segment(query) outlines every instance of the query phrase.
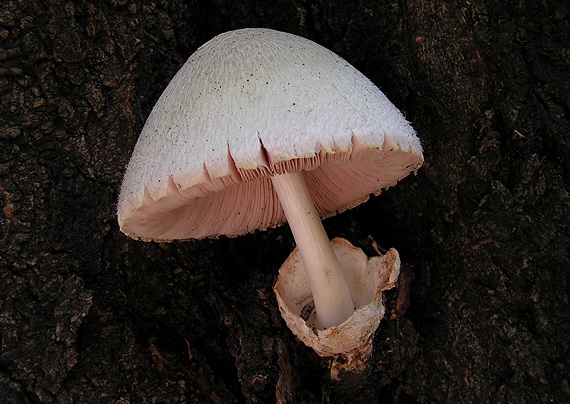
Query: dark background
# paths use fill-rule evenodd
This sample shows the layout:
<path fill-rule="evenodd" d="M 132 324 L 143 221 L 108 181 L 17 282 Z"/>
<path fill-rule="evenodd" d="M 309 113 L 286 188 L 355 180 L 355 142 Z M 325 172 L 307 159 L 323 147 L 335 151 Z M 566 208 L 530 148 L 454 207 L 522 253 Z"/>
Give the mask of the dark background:
<path fill-rule="evenodd" d="M 561 403 L 570 401 L 570 305 L 568 299 L 570 188 L 570 6 L 568 1 L 368 1 L 240 0 L 108 1 L 6 0 L 0 3 L 0 361 L 0 396 L 5 403 L 246 403 Z M 343 236 L 366 248 L 373 238 L 382 248 L 397 247 L 408 272 L 413 274 L 408 312 L 397 311 L 396 301 L 405 299 L 406 283 L 386 295 L 390 320 L 384 320 L 376 334 L 374 355 L 365 373 L 330 382 L 326 363 L 293 337 L 280 318 L 272 290 L 278 268 L 295 245 L 287 226 L 238 238 L 157 244 L 132 241 L 119 232 L 114 213 L 121 177 L 146 117 L 170 79 L 195 49 L 218 33 L 244 27 L 267 27 L 305 36 L 340 54 L 378 85 L 414 125 L 423 143 L 426 162 L 419 172 L 367 203 L 324 222 L 330 236 Z"/>

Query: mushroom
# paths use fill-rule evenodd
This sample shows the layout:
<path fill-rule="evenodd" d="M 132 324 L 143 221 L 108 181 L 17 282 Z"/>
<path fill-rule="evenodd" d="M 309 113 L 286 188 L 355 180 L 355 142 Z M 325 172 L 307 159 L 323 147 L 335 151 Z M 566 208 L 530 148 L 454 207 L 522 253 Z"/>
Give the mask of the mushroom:
<path fill-rule="evenodd" d="M 370 194 L 378 194 L 420 167 L 423 161 L 421 145 L 413 129 L 402 114 L 372 82 L 339 56 L 308 39 L 269 29 L 241 29 L 219 35 L 200 47 L 179 70 L 155 105 L 140 135 L 125 174 L 118 203 L 118 220 L 122 231 L 133 238 L 158 241 L 238 235 L 275 226 L 288 220 L 311 289 L 317 318 L 314 325 L 321 330 L 337 326 L 347 320 L 354 312 L 354 301 L 333 248 L 325 232 L 320 219 L 355 206 L 367 200 Z"/>

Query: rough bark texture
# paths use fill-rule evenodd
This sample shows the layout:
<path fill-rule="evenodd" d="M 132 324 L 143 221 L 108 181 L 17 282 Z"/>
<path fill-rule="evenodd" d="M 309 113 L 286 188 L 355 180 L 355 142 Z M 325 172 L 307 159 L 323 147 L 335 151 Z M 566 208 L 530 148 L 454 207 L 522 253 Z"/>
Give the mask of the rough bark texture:
<path fill-rule="evenodd" d="M 137 1 L 4 0 L 0 10 L 0 306 L 0 396 L 5 403 L 61 402 L 338 403 L 529 403 L 570 401 L 570 306 L 568 302 L 570 190 L 570 7 L 568 2 L 479 0 L 450 2 L 416 0 L 383 2 L 320 0 L 235 1 L 217 0 Z M 418 173 L 360 207 L 324 222 L 330 236 L 343 236 L 368 249 L 371 237 L 383 247 L 397 247 L 408 270 L 398 290 L 386 296 L 390 314 L 375 335 L 375 353 L 366 372 L 330 382 L 326 362 L 295 339 L 280 319 L 272 289 L 277 270 L 294 245 L 287 226 L 238 238 L 157 244 L 132 241 L 119 233 L 114 211 L 122 174 L 145 118 L 169 80 L 196 47 L 220 32 L 243 27 L 270 27 L 308 37 L 340 54 L 376 83 L 412 122 L 424 144 L 426 164 Z M 406 313 L 406 291 L 411 291 Z"/>

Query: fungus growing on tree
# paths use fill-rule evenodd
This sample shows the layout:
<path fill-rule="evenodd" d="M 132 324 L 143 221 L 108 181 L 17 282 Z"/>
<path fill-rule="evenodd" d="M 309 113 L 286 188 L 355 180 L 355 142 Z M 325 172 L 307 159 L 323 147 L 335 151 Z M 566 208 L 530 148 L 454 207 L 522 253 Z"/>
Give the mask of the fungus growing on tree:
<path fill-rule="evenodd" d="M 221 34 L 200 47 L 188 60 L 168 85 L 147 119 L 125 173 L 118 204 L 118 220 L 122 231 L 133 238 L 158 241 L 240 235 L 288 221 L 297 245 L 295 252 L 306 276 L 315 308 L 313 328 L 326 331 L 345 322 L 362 306 L 358 297 L 353 297 L 338 257 L 319 219 L 358 205 L 418 169 L 423 162 L 422 149 L 413 129 L 398 109 L 363 75 L 336 54 L 302 37 L 267 29 L 242 29 Z M 280 289 L 276 287 L 280 306 L 283 301 Z"/>

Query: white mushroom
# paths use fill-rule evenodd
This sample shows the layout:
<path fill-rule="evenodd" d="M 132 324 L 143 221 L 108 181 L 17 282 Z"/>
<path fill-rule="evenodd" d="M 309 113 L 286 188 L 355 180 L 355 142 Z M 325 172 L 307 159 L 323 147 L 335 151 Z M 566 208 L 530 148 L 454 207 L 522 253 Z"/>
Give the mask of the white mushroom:
<path fill-rule="evenodd" d="M 339 56 L 307 39 L 268 29 L 243 29 L 222 34 L 207 42 L 192 55 L 172 80 L 154 107 L 142 131 L 125 174 L 118 205 L 118 218 L 121 230 L 131 237 L 147 240 L 166 240 L 238 235 L 274 226 L 288 220 L 310 283 L 318 319 L 317 328 L 325 328 L 341 324 L 353 313 L 354 302 L 336 257 L 319 219 L 359 204 L 418 169 L 423 162 L 422 149 L 413 129 L 400 112 L 369 80 Z"/>

